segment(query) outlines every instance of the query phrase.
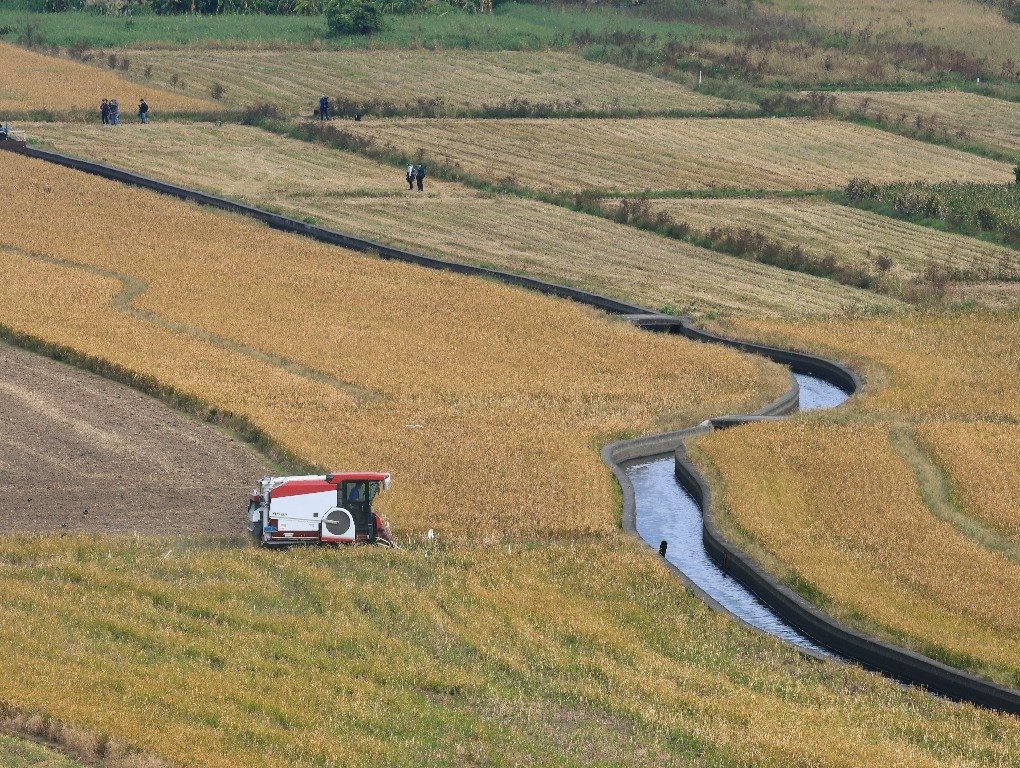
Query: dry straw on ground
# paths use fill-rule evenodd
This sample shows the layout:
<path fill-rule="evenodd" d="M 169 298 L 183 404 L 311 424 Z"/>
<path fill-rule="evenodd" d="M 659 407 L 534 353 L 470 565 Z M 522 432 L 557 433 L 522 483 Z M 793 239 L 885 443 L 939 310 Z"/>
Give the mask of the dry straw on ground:
<path fill-rule="evenodd" d="M 867 91 L 838 94 L 837 108 L 841 111 L 880 120 L 887 124 L 900 125 L 914 131 L 930 131 L 936 135 L 979 144 L 1004 152 L 1016 153 L 1020 148 L 1020 105 L 1014 102 L 953 90 L 917 91 Z"/>
<path fill-rule="evenodd" d="M 894 3 L 877 0 L 813 0 L 806 5 L 798 0 L 780 0 L 777 6 L 810 23 L 847 33 L 851 36 L 861 35 L 864 41 L 879 40 L 888 43 L 898 42 L 950 49 L 965 52 L 977 58 L 987 57 L 994 64 L 1020 61 L 1020 37 L 1016 29 L 992 3 L 976 3 L 969 0 L 898 0 Z"/>
<path fill-rule="evenodd" d="M 741 260 L 551 205 L 508 196 L 483 196 L 461 185 L 428 179 L 425 193 L 408 193 L 402 171 L 347 153 L 276 136 L 254 128 L 177 123 L 158 137 L 138 126 L 113 133 L 92 125 L 30 124 L 30 133 L 65 152 L 89 157 L 188 186 L 196 186 L 276 210 L 281 209 L 338 230 L 456 261 L 487 265 L 569 283 L 655 308 L 668 305 L 695 315 L 741 313 L 769 316 L 834 315 L 848 307 L 893 308 L 899 303 L 876 294 L 839 285 L 833 281 Z"/>
<path fill-rule="evenodd" d="M 552 531 L 607 531 L 615 529 L 612 482 L 595 449 L 599 442 L 624 432 L 651 432 L 774 396 L 786 385 L 783 372 L 725 350 L 647 334 L 576 305 L 492 283 L 373 259 L 271 231 L 249 221 L 203 212 L 193 206 L 11 155 L 5 160 L 4 195 L 16 194 L 22 205 L 0 212 L 5 279 L 0 322 L 123 364 L 247 417 L 303 458 L 327 467 L 388 469 L 400 480 L 391 509 L 397 529 L 436 529 L 478 539 L 493 536 L 524 537 Z"/>
<path fill-rule="evenodd" d="M 0 110 L 8 114 L 36 110 L 77 111 L 88 110 L 98 117 L 100 101 L 104 98 L 117 99 L 120 104 L 122 120 L 135 120 L 134 110 L 140 97 L 146 98 L 154 114 L 162 112 L 196 112 L 209 110 L 214 106 L 207 101 L 132 82 L 119 74 L 66 59 L 46 55 L 0 42 L 0 59 L 3 63 L 0 73 Z"/>
<path fill-rule="evenodd" d="M 223 103 L 238 105 L 269 101 L 294 113 L 310 115 L 321 94 L 360 101 L 375 100 L 402 105 L 424 100 L 442 100 L 441 111 L 469 111 L 518 99 L 535 104 L 562 104 L 591 112 L 623 110 L 714 112 L 733 107 L 748 109 L 752 107 L 700 94 L 673 82 L 609 65 L 590 62 L 576 55 L 560 52 L 486 52 L 425 50 L 305 51 L 205 50 L 201 49 L 127 51 L 132 60 L 152 67 L 154 81 L 166 83 L 175 75 L 186 83 L 187 93 L 207 98 L 215 82 L 224 86 Z"/>
<path fill-rule="evenodd" d="M 411 154 L 423 148 L 431 161 L 457 165 L 485 181 L 497 183 L 508 178 L 541 191 L 581 190 L 586 189 L 624 191 L 733 188 L 740 189 L 787 190 L 843 187 L 852 177 L 867 177 L 876 182 L 963 180 L 1005 183 L 1014 180 L 1010 165 L 841 121 L 796 118 L 740 119 L 691 119 L 583 120 L 566 119 L 472 120 L 379 119 L 356 124 L 351 131 Z"/>
<path fill-rule="evenodd" d="M 745 228 L 761 232 L 788 245 L 799 245 L 806 254 L 818 260 L 833 256 L 838 264 L 859 268 L 878 276 L 887 269 L 892 278 L 915 278 L 933 265 L 979 276 L 985 274 L 996 276 L 1003 268 L 1014 269 L 1020 265 L 1020 253 L 1012 249 L 984 242 L 974 238 L 943 232 L 885 216 L 832 203 L 821 198 L 765 198 L 761 199 L 664 199 L 651 201 L 652 212 L 667 211 L 675 220 L 689 223 L 694 229 L 704 233 L 714 228 L 734 229 Z"/>

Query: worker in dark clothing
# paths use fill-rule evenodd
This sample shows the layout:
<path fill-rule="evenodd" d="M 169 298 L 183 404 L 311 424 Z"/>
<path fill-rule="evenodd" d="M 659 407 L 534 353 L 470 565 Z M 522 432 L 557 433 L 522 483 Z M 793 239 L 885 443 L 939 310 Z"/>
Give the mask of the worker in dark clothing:
<path fill-rule="evenodd" d="M 143 97 L 140 101 L 138 109 L 139 119 L 140 123 L 144 124 L 148 124 L 148 114 L 149 108 L 146 102 Z"/>
<path fill-rule="evenodd" d="M 108 100 L 104 98 L 101 102 L 101 106 L 100 109 L 102 124 L 109 124 L 109 120 L 110 110 Z"/>
<path fill-rule="evenodd" d="M 319 116 L 321 121 L 325 121 L 329 119 L 329 98 L 325 95 L 321 95 L 319 102 Z"/>
<path fill-rule="evenodd" d="M 417 184 L 417 188 L 419 192 L 423 190 L 423 181 L 425 177 L 426 173 L 426 169 L 423 163 L 417 166 L 415 176 Z"/>

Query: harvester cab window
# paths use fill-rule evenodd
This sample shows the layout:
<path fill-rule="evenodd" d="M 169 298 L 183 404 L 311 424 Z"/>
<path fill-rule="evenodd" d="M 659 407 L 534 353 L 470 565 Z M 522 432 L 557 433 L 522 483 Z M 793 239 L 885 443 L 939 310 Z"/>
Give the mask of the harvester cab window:
<path fill-rule="evenodd" d="M 348 510 L 354 519 L 356 532 L 367 534 L 370 538 L 374 538 L 375 530 L 374 517 L 371 513 L 371 502 L 369 496 L 369 483 L 362 481 L 347 481 L 342 483 L 340 490 L 340 505 Z"/>

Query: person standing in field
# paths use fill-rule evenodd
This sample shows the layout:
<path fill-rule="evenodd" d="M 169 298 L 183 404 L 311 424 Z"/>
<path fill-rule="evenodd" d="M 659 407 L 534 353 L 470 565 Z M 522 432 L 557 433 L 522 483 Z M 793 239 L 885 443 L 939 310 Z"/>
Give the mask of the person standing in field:
<path fill-rule="evenodd" d="M 414 164 L 410 164 L 407 168 L 406 178 L 408 185 L 409 190 L 413 190 L 416 176 L 416 172 Z"/>
<path fill-rule="evenodd" d="M 140 101 L 138 109 L 139 119 L 140 123 L 144 124 L 148 124 L 148 114 L 149 108 L 144 98 L 143 97 Z"/>
<path fill-rule="evenodd" d="M 111 100 L 109 105 L 110 113 L 110 124 L 115 126 L 119 124 L 119 105 L 117 99 Z"/>
<path fill-rule="evenodd" d="M 329 98 L 325 95 L 321 95 L 319 102 L 319 116 L 321 121 L 329 120 Z"/>
<path fill-rule="evenodd" d="M 109 124 L 110 111 L 110 107 L 107 99 L 103 98 L 101 102 L 100 111 L 102 124 Z"/>
<path fill-rule="evenodd" d="M 420 163 L 417 167 L 416 171 L 415 176 L 417 183 L 417 188 L 419 192 L 423 191 L 423 181 L 425 177 L 426 173 L 426 169 L 424 164 Z"/>

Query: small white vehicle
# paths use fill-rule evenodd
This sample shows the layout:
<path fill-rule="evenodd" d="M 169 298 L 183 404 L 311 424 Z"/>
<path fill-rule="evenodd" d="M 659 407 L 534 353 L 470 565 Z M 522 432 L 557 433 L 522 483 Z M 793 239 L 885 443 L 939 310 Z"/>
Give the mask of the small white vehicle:
<path fill-rule="evenodd" d="M 376 543 L 393 546 L 392 535 L 386 523 L 373 511 L 373 502 L 378 492 L 390 489 L 391 479 L 388 473 L 351 472 L 304 476 L 264 477 L 253 491 L 248 508 L 248 530 L 257 545 L 264 546 L 284 546 L 299 544 Z"/>

